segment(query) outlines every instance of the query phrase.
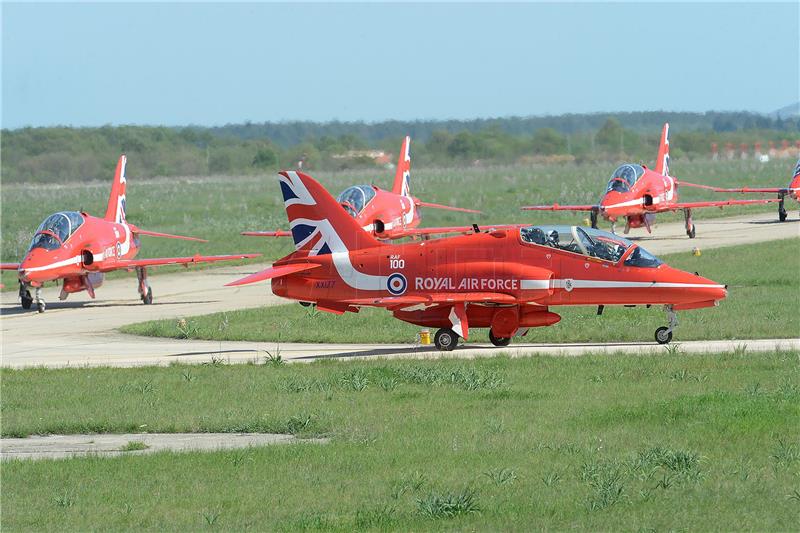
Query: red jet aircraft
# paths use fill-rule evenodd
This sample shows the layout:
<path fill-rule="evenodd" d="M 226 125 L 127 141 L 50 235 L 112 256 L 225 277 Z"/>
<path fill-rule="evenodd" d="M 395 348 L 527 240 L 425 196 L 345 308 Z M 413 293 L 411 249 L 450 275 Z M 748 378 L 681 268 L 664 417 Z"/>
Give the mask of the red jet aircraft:
<path fill-rule="evenodd" d="M 684 214 L 686 232 L 690 239 L 695 237 L 696 229 L 692 219 L 692 210 L 698 208 L 767 203 L 776 200 L 742 200 L 683 202 L 678 202 L 678 185 L 698 188 L 716 190 L 712 187 L 680 181 L 669 175 L 669 124 L 665 124 L 662 133 L 655 171 L 649 169 L 643 165 L 628 163 L 619 166 L 612 174 L 604 194 L 599 203 L 594 205 L 574 205 L 526 206 L 522 210 L 548 210 L 591 211 L 591 226 L 596 229 L 598 214 L 612 223 L 612 232 L 615 232 L 615 224 L 618 218 L 625 218 L 625 234 L 632 228 L 645 227 L 650 234 L 656 213 L 682 210 Z"/>
<path fill-rule="evenodd" d="M 386 240 L 449 233 L 463 233 L 471 231 L 471 227 L 418 228 L 421 220 L 419 207 L 424 207 L 479 214 L 476 210 L 448 206 L 422 201 L 410 194 L 410 137 L 406 136 L 402 144 L 392 191 L 385 191 L 373 185 L 356 185 L 348 188 L 340 194 L 337 200 L 349 215 L 353 217 L 363 229 L 379 239 Z M 290 231 L 248 231 L 241 234 L 248 236 L 287 237 L 292 235 Z"/>
<path fill-rule="evenodd" d="M 776 193 L 777 195 L 779 220 L 782 222 L 787 219 L 787 213 L 784 202 L 787 195 L 791 198 L 800 202 L 800 160 L 798 160 L 792 179 L 786 188 L 752 188 L 748 187 L 731 189 L 715 188 L 714 190 L 718 192 L 762 193 Z"/>
<path fill-rule="evenodd" d="M 727 295 L 726 287 L 703 277 L 669 267 L 641 247 L 625 239 L 600 230 L 570 226 L 537 226 L 497 229 L 467 235 L 393 245 L 380 242 L 362 228 L 319 183 L 306 174 L 282 171 L 279 179 L 296 251 L 274 263 L 272 267 L 228 284 L 232 287 L 272 279 L 272 293 L 333 313 L 358 312 L 361 306 L 385 307 L 401 320 L 426 327 L 438 327 L 434 342 L 440 350 L 453 350 L 459 337 L 467 339 L 470 327 L 490 328 L 489 340 L 496 346 L 507 346 L 513 336 L 524 335 L 528 328 L 555 324 L 561 318 L 549 308 L 562 305 L 592 305 L 601 313 L 605 305 L 664 305 L 670 325 L 656 329 L 655 337 L 658 343 L 668 343 L 677 324 L 676 311 L 714 306 Z"/>
<path fill-rule="evenodd" d="M 2 270 L 18 270 L 21 304 L 24 309 L 29 309 L 35 299 L 39 313 L 44 312 L 46 305 L 41 296 L 41 287 L 46 281 L 63 280 L 59 300 L 65 300 L 69 294 L 86 290 L 91 298 L 95 297 L 95 289 L 101 286 L 106 272 L 122 269 L 136 270 L 141 300 L 147 305 L 153 302 L 153 293 L 147 279 L 147 267 L 171 264 L 191 264 L 257 257 L 261 254 L 248 254 L 142 259 L 134 259 L 140 249 L 140 235 L 208 242 L 204 240 L 143 230 L 126 221 L 126 156 L 119 157 L 105 218 L 97 218 L 82 212 L 66 211 L 56 213 L 48 217 L 37 229 L 27 253 L 21 263 L 2 263 Z M 31 296 L 29 287 L 35 287 L 35 297 Z"/>

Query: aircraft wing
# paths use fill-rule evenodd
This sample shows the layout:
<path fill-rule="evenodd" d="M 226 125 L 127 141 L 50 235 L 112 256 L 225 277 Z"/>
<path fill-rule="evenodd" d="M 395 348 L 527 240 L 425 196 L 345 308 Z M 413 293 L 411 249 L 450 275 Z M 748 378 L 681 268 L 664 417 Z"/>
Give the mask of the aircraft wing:
<path fill-rule="evenodd" d="M 293 264 L 273 266 L 235 281 L 228 283 L 224 286 L 239 286 L 276 278 L 299 272 L 316 268 L 321 266 L 320 264 L 306 263 L 300 264 Z"/>
<path fill-rule="evenodd" d="M 481 211 L 471 209 L 448 206 L 429 202 L 425 202 L 417 200 L 416 203 L 417 206 L 433 208 L 460 212 L 464 212 L 476 214 L 482 214 Z"/>
<path fill-rule="evenodd" d="M 758 199 L 754 200 L 735 200 L 715 201 L 685 202 L 670 204 L 668 208 L 670 210 L 674 210 L 711 207 L 721 207 L 739 205 L 765 204 L 779 201 L 776 199 Z"/>
<path fill-rule="evenodd" d="M 719 192 L 725 192 L 732 193 L 730 192 L 745 193 L 787 193 L 789 189 L 787 188 L 753 188 L 745 187 L 743 188 L 735 188 L 731 189 L 719 188 L 714 188 L 714 191 Z"/>
<path fill-rule="evenodd" d="M 388 307 L 425 304 L 429 305 L 442 304 L 450 304 L 467 302 L 474 303 L 503 303 L 507 304 L 516 303 L 517 299 L 513 296 L 505 293 L 487 292 L 470 292 L 466 293 L 433 293 L 426 295 L 393 296 L 373 298 L 367 298 L 352 300 L 347 300 L 350 305 L 367 305 L 384 306 Z"/>
<path fill-rule="evenodd" d="M 274 231 L 247 231 L 239 233 L 244 236 L 265 237 L 291 237 L 292 233 L 289 231 L 279 230 Z"/>
<path fill-rule="evenodd" d="M 556 203 L 549 206 L 545 205 L 531 206 L 524 206 L 520 208 L 523 210 L 553 211 L 590 211 L 599 210 L 599 205 L 560 205 Z"/>
<path fill-rule="evenodd" d="M 0 270 L 18 270 L 19 266 L 19 263 L 0 263 Z"/>
<path fill-rule="evenodd" d="M 444 227 L 422 228 L 409 229 L 402 232 L 404 236 L 410 237 L 430 235 L 447 234 L 455 233 L 462 234 L 468 234 L 475 233 L 475 226 L 457 226 L 453 227 Z M 511 229 L 528 226 L 530 224 L 505 224 L 503 225 L 482 225 L 478 227 L 480 232 L 485 232 L 494 230 Z"/>
<path fill-rule="evenodd" d="M 141 235 L 174 239 L 193 241 L 206 243 L 209 240 L 194 237 L 184 236 L 145 230 L 132 225 L 128 225 L 131 227 L 131 231 L 136 234 Z"/>
<path fill-rule="evenodd" d="M 99 270 L 104 272 L 122 269 L 128 269 L 138 267 L 159 266 L 175 264 L 181 264 L 185 265 L 203 263 L 234 260 L 255 258 L 261 256 L 261 254 L 238 254 L 234 255 L 227 255 L 205 256 L 196 255 L 191 257 L 158 258 L 144 259 L 121 260 L 116 262 L 111 268 L 107 269 L 102 268 Z"/>

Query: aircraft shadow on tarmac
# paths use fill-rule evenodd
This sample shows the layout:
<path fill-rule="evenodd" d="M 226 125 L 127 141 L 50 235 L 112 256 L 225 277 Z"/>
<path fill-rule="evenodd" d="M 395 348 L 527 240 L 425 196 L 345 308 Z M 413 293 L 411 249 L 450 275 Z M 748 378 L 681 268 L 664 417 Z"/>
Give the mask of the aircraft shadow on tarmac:
<path fill-rule="evenodd" d="M 401 354 L 436 353 L 445 356 L 464 350 L 494 351 L 500 353 L 509 349 L 523 349 L 527 348 L 560 350 L 565 348 L 578 347 L 586 349 L 594 347 L 608 349 L 606 348 L 649 345 L 654 343 L 626 342 L 618 343 L 575 343 L 553 344 L 520 344 L 507 347 L 498 347 L 487 345 L 461 345 L 451 352 L 439 351 L 435 346 L 423 347 L 419 346 L 395 347 L 314 355 L 294 357 L 288 357 L 287 360 L 310 360 L 365 357 L 403 355 Z"/>
<path fill-rule="evenodd" d="M 58 302 L 48 303 L 47 308 L 44 314 L 62 310 L 89 308 L 102 308 L 145 307 L 140 301 L 120 302 L 114 303 L 110 302 L 102 303 L 89 301 L 75 302 Z M 38 314 L 37 310 L 34 305 L 29 309 L 23 309 L 19 304 L 12 306 L 5 306 L 0 309 L 0 314 L 5 315 L 13 315 Z M 214 299 L 204 301 L 161 302 L 153 302 L 149 307 L 155 307 L 167 305 L 190 305 L 216 303 Z"/>

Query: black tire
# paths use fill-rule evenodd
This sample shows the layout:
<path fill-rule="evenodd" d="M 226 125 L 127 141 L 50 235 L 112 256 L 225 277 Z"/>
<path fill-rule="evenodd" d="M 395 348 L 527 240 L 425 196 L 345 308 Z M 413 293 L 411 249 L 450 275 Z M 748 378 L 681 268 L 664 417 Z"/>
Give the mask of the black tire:
<path fill-rule="evenodd" d="M 21 296 L 21 304 L 22 308 L 27 310 L 31 308 L 32 307 L 33 299 L 31 296 L 30 291 L 25 290 L 25 295 Z"/>
<path fill-rule="evenodd" d="M 437 348 L 442 351 L 451 351 L 456 347 L 459 337 L 452 329 L 446 328 L 442 328 L 437 331 L 434 338 L 434 342 Z"/>
<path fill-rule="evenodd" d="M 591 212 L 590 216 L 591 228 L 596 229 L 598 229 L 597 222 L 598 224 L 598 211 L 594 209 Z"/>
<path fill-rule="evenodd" d="M 655 339 L 658 344 L 665 344 L 669 343 L 672 339 L 673 335 L 671 331 L 670 332 L 668 327 L 663 326 L 656 329 L 655 334 Z"/>
<path fill-rule="evenodd" d="M 495 337 L 493 333 L 490 328 L 489 335 L 489 339 L 491 343 L 495 346 L 500 347 L 504 347 L 510 345 L 511 337 Z"/>
<path fill-rule="evenodd" d="M 46 307 L 46 306 L 45 302 L 41 301 L 37 302 L 37 309 L 38 313 L 42 313 L 45 311 Z"/>
<path fill-rule="evenodd" d="M 307 302 L 301 301 L 299 302 L 302 307 L 309 307 L 313 304 L 311 302 Z"/>
<path fill-rule="evenodd" d="M 691 239 L 695 238 L 696 234 L 696 228 L 693 224 L 691 230 L 688 230 L 687 233 L 688 237 Z"/>
<path fill-rule="evenodd" d="M 146 305 L 150 305 L 153 301 L 153 297 L 152 288 L 148 287 L 146 295 L 141 298 L 143 303 Z"/>
<path fill-rule="evenodd" d="M 788 214 L 785 210 L 779 210 L 779 221 L 782 222 L 786 221 Z"/>

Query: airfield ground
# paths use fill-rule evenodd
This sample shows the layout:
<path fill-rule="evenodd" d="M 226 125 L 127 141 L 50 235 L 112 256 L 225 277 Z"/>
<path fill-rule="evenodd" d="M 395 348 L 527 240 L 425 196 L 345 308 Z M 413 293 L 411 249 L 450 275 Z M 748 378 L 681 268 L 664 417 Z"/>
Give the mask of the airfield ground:
<path fill-rule="evenodd" d="M 142 306 L 131 275 L 111 277 L 92 302 L 84 294 L 59 303 L 55 286 L 44 291 L 50 306 L 44 315 L 19 310 L 15 292 L 2 292 L 2 437 L 55 434 L 220 433 L 267 433 L 328 440 L 327 445 L 303 444 L 208 452 L 158 452 L 144 455 L 132 444 L 121 456 L 35 461 L 9 459 L 2 462 L 2 528 L 7 531 L 112 529 L 355 530 L 527 529 L 656 530 L 794 530 L 800 506 L 800 440 L 800 333 L 797 329 L 799 219 L 792 204 L 789 223 L 777 224 L 774 209 L 743 210 L 746 215 L 726 219 L 697 216 L 698 238 L 689 241 L 675 215 L 662 220 L 652 238 L 635 231 L 640 244 L 691 269 L 689 250 L 697 245 L 704 254 L 696 261 L 721 262 L 735 280 L 732 294 L 719 308 L 698 311 L 711 329 L 736 318 L 746 335 L 733 335 L 723 343 L 678 340 L 669 350 L 651 343 L 648 318 L 646 342 L 541 344 L 496 350 L 480 344 L 432 361 L 408 345 L 280 345 L 281 361 L 274 342 L 167 339 L 121 334 L 117 329 L 139 321 L 187 317 L 281 304 L 266 284 L 230 289 L 221 285 L 265 266 L 253 264 L 154 275 L 155 305 Z M 182 233 L 218 203 L 211 187 L 191 193 L 195 211 L 189 219 L 152 218 L 149 229 Z M 236 220 L 212 223 L 214 235 L 272 225 L 261 214 L 237 204 L 250 223 L 243 229 Z M 247 250 L 266 249 L 270 259 L 283 244 L 254 240 Z M 158 194 L 180 194 L 186 184 L 155 185 Z M 508 185 L 499 198 L 520 185 L 519 177 L 495 177 Z M 4 252 L 9 202 L 4 188 L 3 208 Z M 747 307 L 733 295 L 745 293 L 759 305 Z M 308 365 L 284 365 L 284 361 L 307 355 Z M 328 360 L 329 354 L 367 356 L 363 359 Z M 458 198 L 431 195 L 428 200 L 459 204 Z M 718 325 L 717 311 L 739 310 Z M 252 181 L 252 195 L 263 195 L 260 181 Z M 700 274 L 712 276 L 715 266 L 705 263 Z M 175 249 L 150 247 L 151 257 Z M 553 192 L 536 190 L 532 203 Z M 105 185 L 94 194 L 98 202 L 107 194 Z M 680 326 L 693 339 L 691 320 Z M 435 183 L 459 183 L 449 174 Z M 96 365 L 133 366 L 137 368 L 100 368 Z M 30 205 L 37 191 L 25 190 Z M 638 309 L 637 316 L 662 314 Z M 392 359 L 415 354 L 422 360 Z M 214 247 L 209 253 L 236 251 Z M 278 212 L 274 201 L 264 210 Z"/>

